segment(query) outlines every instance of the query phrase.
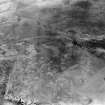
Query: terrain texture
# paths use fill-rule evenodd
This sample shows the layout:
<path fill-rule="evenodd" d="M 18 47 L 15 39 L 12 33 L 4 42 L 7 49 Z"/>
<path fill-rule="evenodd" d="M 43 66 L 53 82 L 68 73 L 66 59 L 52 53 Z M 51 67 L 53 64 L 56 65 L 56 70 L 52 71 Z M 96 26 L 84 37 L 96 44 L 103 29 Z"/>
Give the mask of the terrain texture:
<path fill-rule="evenodd" d="M 59 0 L 49 1 L 47 0 L 43 1 L 26 0 L 21 1 L 21 0 L 2 1 L 0 5 L 4 5 L 5 3 L 9 3 L 8 6 L 9 8 L 4 8 L 0 10 L 1 15 L 0 22 L 0 105 L 104 105 L 105 103 L 105 19 L 105 1 L 103 0 L 97 1 L 99 0 Z M 12 6 L 12 8 L 9 7 L 10 3 Z M 1 6 L 1 8 L 5 6 Z"/>

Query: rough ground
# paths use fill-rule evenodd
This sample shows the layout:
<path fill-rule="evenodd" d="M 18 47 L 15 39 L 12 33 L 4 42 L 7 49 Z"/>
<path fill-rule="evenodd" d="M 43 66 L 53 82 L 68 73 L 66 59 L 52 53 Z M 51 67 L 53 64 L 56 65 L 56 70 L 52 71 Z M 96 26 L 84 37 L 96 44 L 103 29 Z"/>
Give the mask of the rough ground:
<path fill-rule="evenodd" d="M 33 0 L 24 2 L 18 0 L 14 0 L 16 8 L 13 9 L 16 11 L 7 11 L 13 16 L 8 17 L 4 17 L 8 15 L 2 15 L 0 22 L 0 105 L 74 105 L 104 105 L 105 101 L 105 39 L 105 22 L 104 18 L 105 14 L 104 9 L 105 11 L 105 4 L 104 0 L 97 1 L 93 0 L 89 1 L 81 0 L 66 0 L 61 2 L 60 0 L 51 2 L 46 0 L 45 2 L 39 1 L 41 2 L 34 3 Z"/>

